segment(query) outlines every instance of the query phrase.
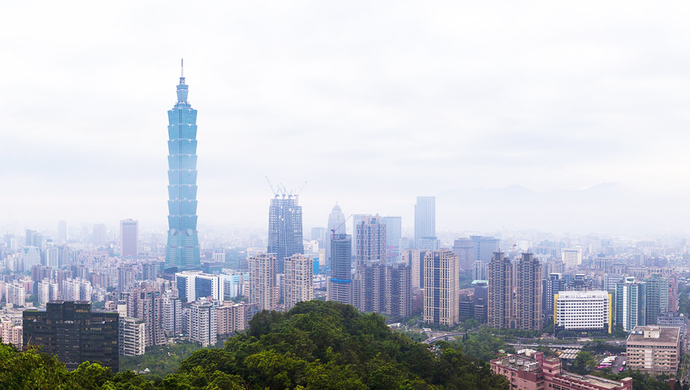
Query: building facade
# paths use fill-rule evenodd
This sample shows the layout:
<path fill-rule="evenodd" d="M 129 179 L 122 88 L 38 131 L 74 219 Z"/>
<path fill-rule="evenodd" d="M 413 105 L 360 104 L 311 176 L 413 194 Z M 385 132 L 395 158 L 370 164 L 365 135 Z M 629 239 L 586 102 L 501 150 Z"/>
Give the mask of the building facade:
<path fill-rule="evenodd" d="M 629 332 L 633 330 L 636 326 L 644 326 L 646 319 L 646 283 L 637 282 L 634 277 L 626 277 L 625 282 L 616 285 L 615 305 L 616 309 L 616 324 L 622 326 L 624 331 Z"/>
<path fill-rule="evenodd" d="M 351 236 L 343 233 L 331 234 L 330 244 L 331 252 L 331 275 L 328 280 L 327 290 L 328 300 L 335 301 L 346 304 L 352 304 L 352 275 Z"/>
<path fill-rule="evenodd" d="M 75 301 L 52 301 L 47 304 L 45 311 L 33 310 L 23 311 L 23 336 L 24 346 L 42 346 L 41 352 L 55 356 L 70 370 L 75 370 L 83 361 L 100 362 L 103 366 L 110 367 L 114 373 L 119 371 L 119 314 L 115 312 L 91 312 L 91 303 Z"/>
<path fill-rule="evenodd" d="M 447 326 L 454 326 L 459 320 L 459 276 L 457 268 L 458 262 L 458 258 L 456 254 L 449 250 L 427 251 L 424 261 L 424 296 L 423 319 L 425 323 Z"/>
<path fill-rule="evenodd" d="M 289 311 L 296 303 L 304 301 L 309 301 L 313 299 L 313 261 L 311 257 L 299 254 L 295 254 L 285 259 L 284 266 L 284 298 L 283 296 L 284 310 Z"/>
<path fill-rule="evenodd" d="M 257 304 L 259 310 L 275 310 L 278 302 L 278 287 L 276 277 L 277 262 L 275 254 L 260 253 L 248 259 L 249 277 L 249 302 Z"/>
<path fill-rule="evenodd" d="M 602 330 L 610 333 L 612 329 L 612 295 L 606 291 L 561 291 L 554 296 L 555 302 L 555 307 L 554 324 L 557 332 L 564 330 Z"/>
<path fill-rule="evenodd" d="M 302 208 L 298 204 L 298 197 L 283 195 L 278 195 L 270 201 L 269 216 L 268 247 L 266 252 L 275 254 L 277 261 L 276 269 L 278 273 L 284 273 L 284 259 L 295 254 L 302 254 L 304 249 L 303 244 L 302 219 Z"/>
<path fill-rule="evenodd" d="M 211 302 L 204 300 L 200 300 L 193 303 L 190 308 L 189 319 L 189 337 L 190 341 L 198 343 L 203 347 L 214 346 L 217 341 L 217 317 L 216 306 Z"/>
<path fill-rule="evenodd" d="M 168 148 L 169 152 L 168 159 L 168 193 L 169 197 L 168 206 L 168 232 L 165 263 L 167 268 L 176 267 L 180 270 L 198 268 L 200 264 L 200 251 L 197 227 L 197 152 L 197 110 L 192 109 L 188 101 L 188 86 L 182 73 L 177 88 L 177 102 L 173 108 L 168 111 Z"/>
<path fill-rule="evenodd" d="M 513 269 L 512 264 L 509 258 L 505 257 L 503 252 L 495 252 L 493 258 L 489 264 L 488 269 L 488 295 L 487 318 L 487 323 L 489 327 L 498 328 L 516 328 L 516 323 L 513 314 L 513 288 L 514 284 L 513 277 Z"/>
<path fill-rule="evenodd" d="M 542 276 L 541 264 L 537 258 L 534 258 L 532 253 L 523 253 L 521 258 L 516 267 L 517 280 L 516 299 L 516 308 L 517 326 L 519 329 L 532 330 L 541 330 L 543 325 L 542 314 L 542 296 L 541 292 L 542 282 L 541 274 Z"/>
<path fill-rule="evenodd" d="M 648 325 L 658 324 L 658 317 L 663 314 L 669 311 L 669 279 L 655 273 L 653 276 L 645 280 L 646 288 L 646 297 L 645 324 Z"/>
<path fill-rule="evenodd" d="M 119 327 L 119 352 L 120 356 L 137 356 L 145 354 L 146 340 L 145 334 L 146 330 L 146 326 L 144 321 L 136 318 L 120 318 Z"/>
<path fill-rule="evenodd" d="M 628 368 L 652 375 L 658 375 L 665 374 L 673 378 L 677 373 L 678 367 L 681 360 L 681 345 L 680 328 L 674 327 L 663 327 L 652 325 L 654 326 L 638 326 L 634 328 L 627 339 L 626 356 Z"/>

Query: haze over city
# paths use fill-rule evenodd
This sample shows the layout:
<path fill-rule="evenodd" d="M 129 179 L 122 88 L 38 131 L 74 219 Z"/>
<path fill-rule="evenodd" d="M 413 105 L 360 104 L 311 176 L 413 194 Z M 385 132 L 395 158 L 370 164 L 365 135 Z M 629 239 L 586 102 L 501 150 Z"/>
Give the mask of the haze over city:
<path fill-rule="evenodd" d="M 438 196 L 438 230 L 463 231 L 539 230 L 647 234 L 687 232 L 690 164 L 687 155 L 690 96 L 688 37 L 688 5 L 684 3 L 577 2 L 572 4 L 491 2 L 479 4 L 448 2 L 419 3 L 409 2 L 234 2 L 195 6 L 185 2 L 145 3 L 123 1 L 107 6 L 86 2 L 9 3 L 0 17 L 3 89 L 0 101 L 5 140 L 1 145 L 4 205 L 0 220 L 53 228 L 59 219 L 73 224 L 106 222 L 114 228 L 120 219 L 135 218 L 145 226 L 166 229 L 166 111 L 173 105 L 180 58 L 184 56 L 191 103 L 198 111 L 199 225 L 266 227 L 270 190 L 264 176 L 295 191 L 307 182 L 300 196 L 305 226 L 323 226 L 336 200 L 345 212 L 402 215 L 404 227 L 410 228 L 416 195 Z"/>

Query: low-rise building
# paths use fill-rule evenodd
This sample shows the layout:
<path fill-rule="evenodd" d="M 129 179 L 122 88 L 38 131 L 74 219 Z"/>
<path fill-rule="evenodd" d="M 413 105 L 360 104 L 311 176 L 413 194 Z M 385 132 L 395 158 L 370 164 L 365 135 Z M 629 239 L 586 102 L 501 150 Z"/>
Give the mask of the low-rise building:
<path fill-rule="evenodd" d="M 590 375 L 578 375 L 563 370 L 561 360 L 557 358 L 545 358 L 542 352 L 537 352 L 532 357 L 525 355 L 512 355 L 492 360 L 491 367 L 492 372 L 503 376 L 510 382 L 512 390 L 564 390 L 568 389 L 591 390 L 633 390 L 633 379 L 628 377 L 618 381 L 610 380 Z"/>
<path fill-rule="evenodd" d="M 626 351 L 628 368 L 652 375 L 658 375 L 665 374 L 673 377 L 677 372 L 681 356 L 680 333 L 680 328 L 676 327 L 663 327 L 654 325 L 652 326 L 636 326 L 628 337 Z"/>

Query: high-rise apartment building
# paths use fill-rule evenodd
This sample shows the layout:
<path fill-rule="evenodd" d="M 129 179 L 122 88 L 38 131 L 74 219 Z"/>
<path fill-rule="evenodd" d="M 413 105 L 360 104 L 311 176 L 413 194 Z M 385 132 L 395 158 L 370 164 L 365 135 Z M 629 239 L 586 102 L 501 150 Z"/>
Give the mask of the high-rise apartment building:
<path fill-rule="evenodd" d="M 136 257 L 138 254 L 138 221 L 130 219 L 120 221 L 120 239 L 121 257 Z"/>
<path fill-rule="evenodd" d="M 436 227 L 435 196 L 418 196 L 415 208 L 414 231 L 416 249 L 422 249 L 437 250 L 438 242 L 436 235 Z"/>
<path fill-rule="evenodd" d="M 386 267 L 385 282 L 385 313 L 392 319 L 404 319 L 412 316 L 412 303 L 411 268 L 407 265 L 403 263 L 397 263 Z"/>
<path fill-rule="evenodd" d="M 163 308 L 163 299 L 161 291 L 145 284 L 144 286 L 131 290 L 129 296 L 129 300 L 127 304 L 128 317 L 141 319 L 145 322 L 146 328 L 145 336 L 146 340 L 146 346 L 163 345 L 166 343 L 165 334 L 163 330 L 163 319 L 164 315 Z"/>
<path fill-rule="evenodd" d="M 201 300 L 193 303 L 190 308 L 189 319 L 189 337 L 190 341 L 197 342 L 203 347 L 212 346 L 216 344 L 217 340 L 217 317 L 216 306 L 211 302 L 205 300 Z"/>
<path fill-rule="evenodd" d="M 658 324 L 658 317 L 669 311 L 669 280 L 658 274 L 654 274 L 653 276 L 645 280 L 646 286 L 646 319 L 645 324 L 648 325 Z"/>
<path fill-rule="evenodd" d="M 42 347 L 41 352 L 51 355 L 55 355 L 70 370 L 74 370 L 84 361 L 99 362 L 104 366 L 111 368 L 113 372 L 119 372 L 119 314 L 115 312 L 91 312 L 91 303 L 85 302 L 63 301 L 54 301 L 48 303 L 45 311 L 33 310 L 23 311 L 23 339 L 25 348 L 30 345 Z"/>
<path fill-rule="evenodd" d="M 459 320 L 459 274 L 457 269 L 458 259 L 457 255 L 449 250 L 427 251 L 424 261 L 424 296 L 423 319 L 425 323 L 440 325 L 451 326 L 455 325 Z"/>
<path fill-rule="evenodd" d="M 290 310 L 296 303 L 304 301 L 309 301 L 313 299 L 313 261 L 311 257 L 299 254 L 295 254 L 285 259 L 284 264 L 284 290 L 283 302 L 285 311 Z"/>
<path fill-rule="evenodd" d="M 14 282 L 5 284 L 6 302 L 18 306 L 25 306 L 26 302 L 25 303 L 26 292 L 25 288 L 23 284 L 16 281 Z"/>
<path fill-rule="evenodd" d="M 644 326 L 646 318 L 646 283 L 637 282 L 634 277 L 626 277 L 624 283 L 616 284 L 616 293 L 615 297 L 616 309 L 616 324 L 622 326 L 624 331 L 629 332 L 633 330 L 636 326 Z"/>
<path fill-rule="evenodd" d="M 534 258 L 532 253 L 523 253 L 521 258 L 516 267 L 517 273 L 516 306 L 517 327 L 520 329 L 531 330 L 542 330 L 542 298 L 541 289 L 542 285 L 541 281 L 542 269 L 541 264 L 537 258 Z"/>
<path fill-rule="evenodd" d="M 180 299 L 172 296 L 172 294 L 164 294 L 162 306 L 163 308 L 163 330 L 167 336 L 177 336 L 183 333 L 183 326 L 182 303 Z"/>
<path fill-rule="evenodd" d="M 134 283 L 135 276 L 135 272 L 131 266 L 119 266 L 118 269 L 118 292 L 127 292 L 131 288 Z"/>
<path fill-rule="evenodd" d="M 276 277 L 277 262 L 275 253 L 260 253 L 248 259 L 249 277 L 249 302 L 257 304 L 259 310 L 275 310 L 278 302 L 278 287 Z"/>
<path fill-rule="evenodd" d="M 397 216 L 386 216 L 381 218 L 381 222 L 386 226 L 386 236 L 387 258 L 387 263 L 391 263 L 397 261 L 400 255 L 400 241 L 402 237 L 402 218 Z"/>
<path fill-rule="evenodd" d="M 344 214 L 340 206 L 336 203 L 329 215 L 327 226 L 326 235 L 325 245 L 327 262 L 326 265 L 332 268 L 331 260 L 332 256 L 331 251 L 331 240 L 333 235 L 346 234 L 346 228 L 345 223 L 346 219 Z"/>
<path fill-rule="evenodd" d="M 373 312 L 382 313 L 385 309 L 384 297 L 385 291 L 385 267 L 387 255 L 386 240 L 386 227 L 379 216 L 366 215 L 360 217 L 358 222 L 355 226 L 356 246 L 355 250 L 356 274 L 353 283 L 353 305 L 362 312 Z"/>
<path fill-rule="evenodd" d="M 284 259 L 295 254 L 302 254 L 304 249 L 303 244 L 302 219 L 302 208 L 298 204 L 298 197 L 283 195 L 284 196 L 277 195 L 271 200 L 269 212 L 268 253 L 272 253 L 276 255 L 277 263 L 277 273 L 284 273 Z"/>
<path fill-rule="evenodd" d="M 352 304 L 352 275 L 351 236 L 343 233 L 331 234 L 330 238 L 331 258 L 331 274 L 328 280 L 328 300 L 335 301 L 346 304 Z"/>
<path fill-rule="evenodd" d="M 222 305 L 218 306 L 216 311 L 217 323 L 217 335 L 230 335 L 247 329 L 248 324 L 252 317 L 257 311 L 257 304 L 224 302 Z"/>
<path fill-rule="evenodd" d="M 169 138 L 168 145 L 169 152 L 168 161 L 169 168 L 168 173 L 169 184 L 168 189 L 169 196 L 168 207 L 169 211 L 168 222 L 169 226 L 166 251 L 166 268 L 176 267 L 180 270 L 189 269 L 197 269 L 200 265 L 200 251 L 197 227 L 197 168 L 197 127 L 196 122 L 198 110 L 192 109 L 188 101 L 188 86 L 182 73 L 177 90 L 177 102 L 172 110 L 168 110 L 168 134 Z"/>
<path fill-rule="evenodd" d="M 504 256 L 504 252 L 495 252 L 488 268 L 488 296 L 487 319 L 488 327 L 499 328 L 516 328 L 517 324 L 513 315 L 513 287 L 514 285 L 512 264 L 509 258 Z"/>
<path fill-rule="evenodd" d="M 136 318 L 126 318 L 120 318 L 119 327 L 119 352 L 120 356 L 137 356 L 145 354 L 146 341 L 145 334 L 146 330 L 144 321 Z"/>

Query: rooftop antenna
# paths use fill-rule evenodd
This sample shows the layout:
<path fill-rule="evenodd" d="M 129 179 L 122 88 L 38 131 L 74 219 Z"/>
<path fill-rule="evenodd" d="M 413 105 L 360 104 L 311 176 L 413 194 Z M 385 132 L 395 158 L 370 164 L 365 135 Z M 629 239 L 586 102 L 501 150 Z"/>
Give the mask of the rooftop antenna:
<path fill-rule="evenodd" d="M 184 77 L 184 70 L 183 57 L 181 60 L 181 77 Z"/>

